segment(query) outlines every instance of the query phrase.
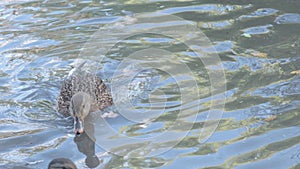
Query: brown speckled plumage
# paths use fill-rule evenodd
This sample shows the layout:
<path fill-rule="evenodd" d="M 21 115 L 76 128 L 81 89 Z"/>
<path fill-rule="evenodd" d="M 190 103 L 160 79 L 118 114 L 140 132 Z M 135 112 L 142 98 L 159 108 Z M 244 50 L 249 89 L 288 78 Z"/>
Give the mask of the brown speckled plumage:
<path fill-rule="evenodd" d="M 95 75 L 93 74 L 82 71 L 76 71 L 63 82 L 61 88 L 59 95 L 57 99 L 58 108 L 58 112 L 59 112 L 65 116 L 69 116 L 71 115 L 69 111 L 70 103 L 71 99 L 73 95 L 79 92 L 84 92 L 90 95 L 92 102 L 90 112 L 96 111 L 97 110 L 101 110 L 111 105 L 112 105 L 112 98 L 110 93 L 108 89 L 101 79 Z"/>

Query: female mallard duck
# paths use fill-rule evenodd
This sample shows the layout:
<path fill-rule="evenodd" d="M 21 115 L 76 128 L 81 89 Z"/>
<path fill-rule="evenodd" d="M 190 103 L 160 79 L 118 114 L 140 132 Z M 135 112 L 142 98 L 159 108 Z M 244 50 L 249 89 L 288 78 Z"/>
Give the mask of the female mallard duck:
<path fill-rule="evenodd" d="M 96 110 L 101 110 L 111 105 L 113 101 L 111 95 L 108 90 L 108 89 L 101 79 L 94 74 L 86 72 L 79 70 L 73 72 L 68 78 L 63 81 L 62 85 L 57 101 L 58 107 L 58 111 L 65 116 L 73 116 L 74 120 L 74 131 L 77 135 L 84 132 L 84 120 L 87 115 L 91 112 L 98 111 Z"/>
<path fill-rule="evenodd" d="M 77 169 L 76 165 L 70 160 L 66 158 L 58 158 L 53 160 L 49 163 L 48 168 L 49 169 Z"/>

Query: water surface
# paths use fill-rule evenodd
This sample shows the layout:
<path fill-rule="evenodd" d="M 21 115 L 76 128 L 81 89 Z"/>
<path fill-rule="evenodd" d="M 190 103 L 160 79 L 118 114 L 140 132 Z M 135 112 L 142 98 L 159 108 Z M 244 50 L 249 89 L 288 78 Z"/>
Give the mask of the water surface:
<path fill-rule="evenodd" d="M 252 168 L 300 168 L 300 117 L 299 105 L 300 83 L 300 47 L 300 2 L 295 0 L 281 1 L 178 1 L 155 1 L 151 0 L 137 1 L 63 1 L 57 0 L 46 1 L 23 0 L 19 1 L 1 1 L 0 6 L 0 51 L 1 55 L 0 74 L 0 168 L 12 168 L 18 166 L 24 166 L 28 168 L 45 168 L 52 159 L 59 157 L 71 158 L 79 168 L 233 168 L 237 169 Z M 169 129 L 178 135 L 187 134 L 182 140 L 166 138 L 169 142 L 176 142 L 172 149 L 152 157 L 145 157 L 145 154 L 136 155 L 133 149 L 140 153 L 144 150 L 158 149 L 164 146 L 141 141 L 138 144 L 116 144 L 108 150 L 95 143 L 86 135 L 74 138 L 72 131 L 72 119 L 60 116 L 56 111 L 56 99 L 61 83 L 77 63 L 79 59 L 92 59 L 83 57 L 81 51 L 92 35 L 100 29 L 107 33 L 100 40 L 113 47 L 97 65 L 98 73 L 110 87 L 113 81 L 113 74 L 122 61 L 132 53 L 152 47 L 169 51 L 176 56 L 164 64 L 168 70 L 176 69 L 176 59 L 188 66 L 198 85 L 199 99 L 191 96 L 189 102 L 181 103 L 182 94 L 176 78 L 183 82 L 187 82 L 189 77 L 179 73 L 174 77 L 163 71 L 151 69 L 142 70 L 129 84 L 130 102 L 140 111 L 154 109 L 157 115 L 142 121 L 133 121 L 122 116 L 106 119 L 115 132 L 124 136 L 145 139 L 159 136 Z M 114 37 L 121 36 L 112 30 L 125 30 L 129 27 L 141 33 L 147 28 L 160 26 L 151 22 L 140 22 L 139 16 L 160 17 L 167 14 L 176 16 L 188 21 L 204 32 L 212 44 L 203 47 L 204 52 L 218 54 L 222 62 L 226 79 L 226 91 L 219 93 L 227 96 L 221 120 L 213 135 L 202 144 L 198 138 L 207 116 L 212 97 L 211 85 L 207 71 L 200 58 L 184 44 L 185 40 L 177 41 L 167 36 L 151 34 L 141 34 L 130 37 L 114 46 Z M 185 113 L 179 123 L 191 127 L 188 133 L 185 127 L 174 124 L 180 109 Z M 177 28 L 179 24 L 187 24 L 183 22 L 169 22 L 167 26 Z M 119 74 L 125 79 L 131 71 L 123 70 Z M 136 59 L 141 62 L 149 62 L 146 57 Z M 108 152 L 123 152 L 121 157 Z M 116 142 L 121 138 L 115 135 L 111 139 Z M 156 105 L 149 104 L 151 98 L 156 101 Z M 182 91 L 191 92 L 188 88 Z M 164 62 L 159 59 L 158 64 Z M 132 158 L 137 156 L 145 158 Z"/>

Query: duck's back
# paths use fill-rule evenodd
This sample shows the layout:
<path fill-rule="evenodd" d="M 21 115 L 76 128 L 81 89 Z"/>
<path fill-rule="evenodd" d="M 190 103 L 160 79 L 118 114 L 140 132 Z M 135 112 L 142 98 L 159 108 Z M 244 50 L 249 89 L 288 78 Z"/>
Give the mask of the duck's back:
<path fill-rule="evenodd" d="M 92 111 L 100 110 L 112 105 L 112 98 L 110 93 L 108 89 L 101 79 L 95 75 L 93 74 L 81 71 L 73 74 L 63 81 L 60 92 L 57 100 L 58 112 L 59 112 L 65 116 L 70 116 L 69 111 L 70 101 L 73 95 L 77 93 L 78 92 L 84 92 L 90 95 L 93 101 L 92 106 Z"/>

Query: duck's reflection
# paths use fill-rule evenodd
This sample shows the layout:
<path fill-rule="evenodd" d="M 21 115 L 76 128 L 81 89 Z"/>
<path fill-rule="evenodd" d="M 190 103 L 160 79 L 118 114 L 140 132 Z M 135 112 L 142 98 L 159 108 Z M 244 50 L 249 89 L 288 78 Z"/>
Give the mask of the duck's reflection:
<path fill-rule="evenodd" d="M 101 162 L 95 154 L 95 140 L 93 137 L 93 135 L 90 135 L 90 133 L 93 133 L 93 126 L 89 126 L 88 128 L 89 128 L 89 135 L 85 132 L 79 135 L 76 135 L 74 139 L 74 141 L 77 145 L 79 151 L 86 155 L 86 157 L 85 162 L 88 167 L 93 168 L 97 167 Z"/>

